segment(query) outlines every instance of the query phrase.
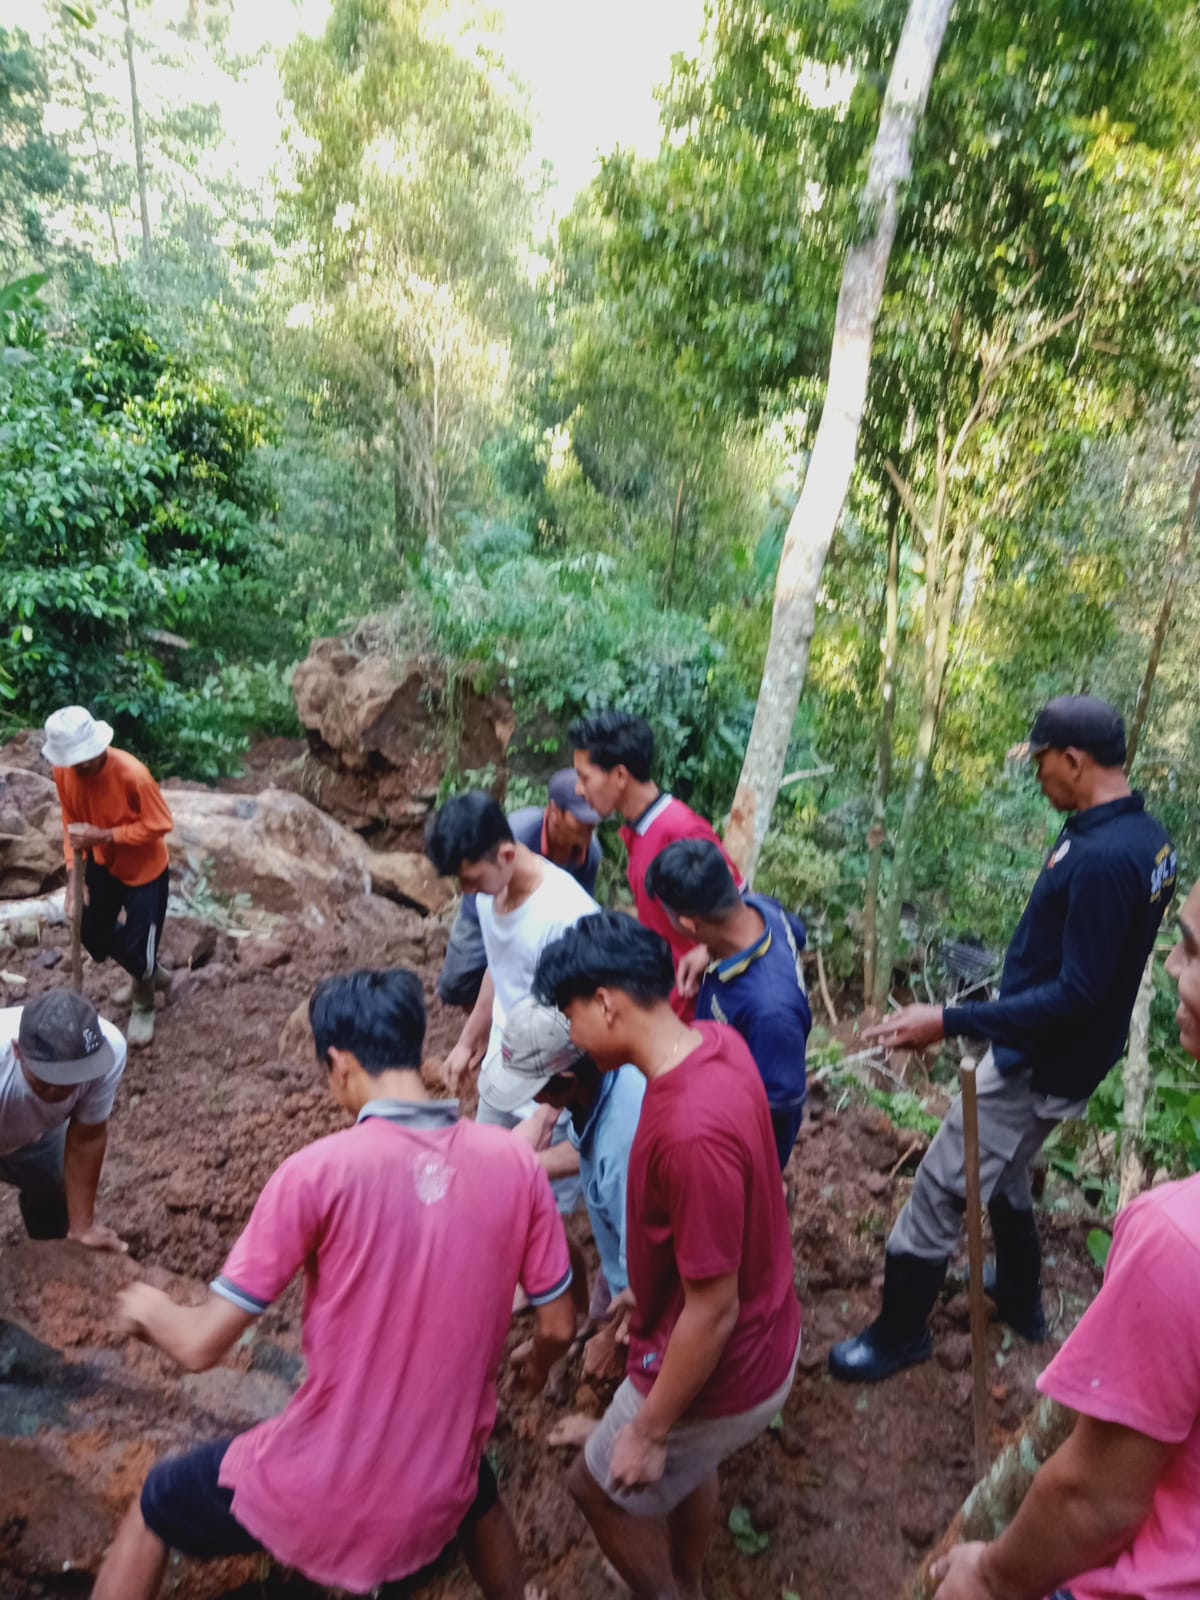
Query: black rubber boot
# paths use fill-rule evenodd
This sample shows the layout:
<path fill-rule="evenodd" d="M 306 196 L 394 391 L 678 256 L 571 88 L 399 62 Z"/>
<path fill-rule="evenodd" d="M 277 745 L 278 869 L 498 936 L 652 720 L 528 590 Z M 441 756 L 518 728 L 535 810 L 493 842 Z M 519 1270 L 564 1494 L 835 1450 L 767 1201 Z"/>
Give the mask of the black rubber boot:
<path fill-rule="evenodd" d="M 984 1271 L 984 1291 L 994 1300 L 1000 1320 L 1030 1343 L 1043 1343 L 1047 1337 L 1047 1327 L 1042 1303 L 1040 1277 L 1041 1253 L 1033 1209 L 1018 1209 L 1002 1197 L 996 1197 L 988 1204 L 996 1255 L 995 1269 Z"/>
<path fill-rule="evenodd" d="M 846 1382 L 878 1382 L 932 1357 L 932 1340 L 927 1321 L 945 1278 L 947 1263 L 907 1254 L 886 1253 L 885 1276 L 881 1315 L 859 1336 L 842 1341 L 831 1349 L 829 1363 L 832 1376 Z"/>

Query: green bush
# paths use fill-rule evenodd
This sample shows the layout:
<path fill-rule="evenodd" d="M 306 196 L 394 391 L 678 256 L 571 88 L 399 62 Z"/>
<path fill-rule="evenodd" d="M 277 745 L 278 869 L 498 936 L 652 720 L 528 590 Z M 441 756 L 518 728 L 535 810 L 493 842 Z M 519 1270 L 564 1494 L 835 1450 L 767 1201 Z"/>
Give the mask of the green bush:
<path fill-rule="evenodd" d="M 140 751 L 177 769 L 208 776 L 232 762 L 245 722 L 238 708 L 243 688 L 229 684 L 219 652 L 181 650 L 178 635 L 190 641 L 228 631 L 240 585 L 251 583 L 262 561 L 261 520 L 270 507 L 269 486 L 258 469 L 257 450 L 266 437 L 264 418 L 254 408 L 234 401 L 183 352 L 168 347 L 154 330 L 152 314 L 113 277 L 100 275 L 78 290 L 67 313 L 58 317 L 28 303 L 19 322 L 5 322 L 7 345 L 0 353 L 0 572 L 7 601 L 7 626 L 0 638 L 0 691 L 9 728 L 39 721 L 57 705 L 78 700 L 111 719 Z"/>
<path fill-rule="evenodd" d="M 698 618 L 662 607 L 651 588 L 618 573 L 609 557 L 588 554 L 548 560 L 535 554 L 533 536 L 522 530 L 482 521 L 470 528 L 453 552 L 432 547 L 416 570 L 406 600 L 383 619 L 397 652 L 435 651 L 453 675 L 468 676 L 480 687 L 505 681 L 513 693 L 520 733 L 514 758 L 544 767 L 546 756 L 564 751 L 567 726 L 575 716 L 614 704 L 647 717 L 657 733 L 659 781 L 717 816 L 728 806 L 738 774 L 751 707 L 725 667 L 722 650 Z"/>

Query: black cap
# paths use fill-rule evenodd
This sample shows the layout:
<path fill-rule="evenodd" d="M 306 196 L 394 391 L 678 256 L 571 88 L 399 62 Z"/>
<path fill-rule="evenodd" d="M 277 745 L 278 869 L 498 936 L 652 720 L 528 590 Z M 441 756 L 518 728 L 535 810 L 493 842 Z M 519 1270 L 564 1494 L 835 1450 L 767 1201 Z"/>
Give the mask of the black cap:
<path fill-rule="evenodd" d="M 1124 721 L 1115 708 L 1099 698 L 1084 695 L 1059 697 L 1050 701 L 1037 716 L 1030 734 L 1029 749 L 1031 757 L 1049 749 L 1063 750 L 1073 748 L 1087 753 L 1102 767 L 1123 767 L 1126 755 L 1126 738 Z"/>
<path fill-rule="evenodd" d="M 104 1032 L 95 1007 L 81 995 L 70 989 L 59 989 L 46 994 L 22 1007 L 17 1039 L 22 1058 L 33 1074 L 43 1082 L 57 1086 L 76 1085 L 93 1081 L 106 1075 L 117 1062 L 116 1051 Z"/>

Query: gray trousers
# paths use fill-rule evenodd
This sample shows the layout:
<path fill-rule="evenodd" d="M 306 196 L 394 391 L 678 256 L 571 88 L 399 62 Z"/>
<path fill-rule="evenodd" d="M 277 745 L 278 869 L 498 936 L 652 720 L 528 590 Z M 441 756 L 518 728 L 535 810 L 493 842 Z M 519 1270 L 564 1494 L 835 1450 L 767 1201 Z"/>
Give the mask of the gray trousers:
<path fill-rule="evenodd" d="M 1001 1076 L 989 1050 L 976 1069 L 982 1197 L 986 1204 L 1001 1196 L 1017 1209 L 1029 1210 L 1033 1203 L 1028 1166 L 1055 1126 L 1085 1113 L 1088 1099 L 1074 1101 L 1033 1092 L 1029 1068 Z M 958 1245 L 965 1211 L 965 1166 L 962 1103 L 957 1097 L 919 1167 L 912 1195 L 894 1225 L 887 1245 L 888 1253 L 913 1255 L 933 1260 L 947 1260 Z"/>
<path fill-rule="evenodd" d="M 65 1123 L 31 1145 L 0 1156 L 0 1181 L 18 1189 L 20 1210 L 28 1235 L 34 1239 L 64 1238 L 69 1230 L 64 1177 L 64 1156 L 67 1127 Z"/>

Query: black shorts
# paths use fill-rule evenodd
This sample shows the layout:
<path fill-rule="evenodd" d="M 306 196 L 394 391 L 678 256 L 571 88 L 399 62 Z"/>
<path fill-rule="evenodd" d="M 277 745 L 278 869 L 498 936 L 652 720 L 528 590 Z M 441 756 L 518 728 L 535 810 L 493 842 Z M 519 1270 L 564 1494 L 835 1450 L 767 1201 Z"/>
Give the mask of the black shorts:
<path fill-rule="evenodd" d="M 219 1475 L 224 1456 L 233 1440 L 229 1437 L 160 1463 L 148 1475 L 139 1503 L 145 1525 L 170 1548 L 194 1559 L 206 1560 L 260 1552 L 264 1546 L 237 1521 L 232 1512 L 233 1490 L 219 1485 Z M 486 1457 L 481 1458 L 476 1497 L 460 1524 L 460 1532 L 476 1523 L 499 1502 L 495 1475 Z"/>

